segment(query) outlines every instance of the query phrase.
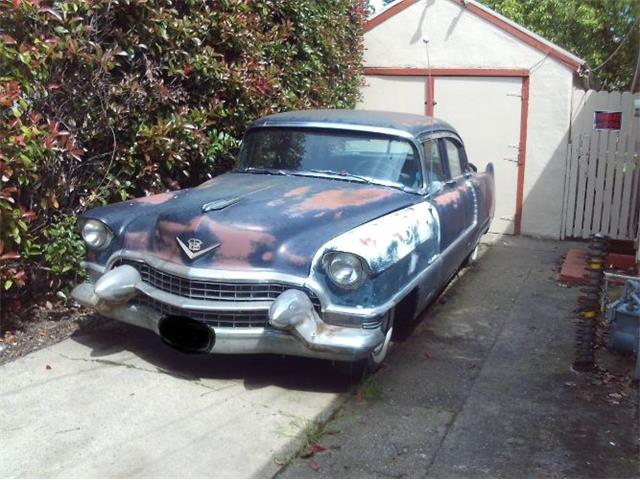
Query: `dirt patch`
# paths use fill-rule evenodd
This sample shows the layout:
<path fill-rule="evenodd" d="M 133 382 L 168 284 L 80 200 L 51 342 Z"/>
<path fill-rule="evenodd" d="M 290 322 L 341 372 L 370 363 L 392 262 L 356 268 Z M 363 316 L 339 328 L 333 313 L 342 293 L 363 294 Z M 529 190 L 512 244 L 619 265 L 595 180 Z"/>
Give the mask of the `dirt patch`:
<path fill-rule="evenodd" d="M 34 305 L 19 314 L 5 313 L 0 323 L 0 365 L 4 364 L 37 350 L 59 342 L 73 335 L 80 327 L 92 323 L 96 316 L 77 306 L 68 306 L 61 302 L 53 304 L 47 301 L 43 304 Z"/>

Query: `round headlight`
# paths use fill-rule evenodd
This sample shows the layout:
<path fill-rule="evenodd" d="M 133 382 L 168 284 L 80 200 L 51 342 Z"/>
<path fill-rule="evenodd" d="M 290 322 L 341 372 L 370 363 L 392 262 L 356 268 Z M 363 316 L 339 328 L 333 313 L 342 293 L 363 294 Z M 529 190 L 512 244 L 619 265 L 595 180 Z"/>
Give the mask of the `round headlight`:
<path fill-rule="evenodd" d="M 331 253 L 326 260 L 326 270 L 329 277 L 333 283 L 342 288 L 349 289 L 353 289 L 359 287 L 365 279 L 365 272 L 360 258 L 355 255 L 348 253 Z"/>
<path fill-rule="evenodd" d="M 82 227 L 82 236 L 85 242 L 90 248 L 98 249 L 103 249 L 107 247 L 111 241 L 112 235 L 109 229 L 101 222 L 97 220 L 87 220 Z"/>

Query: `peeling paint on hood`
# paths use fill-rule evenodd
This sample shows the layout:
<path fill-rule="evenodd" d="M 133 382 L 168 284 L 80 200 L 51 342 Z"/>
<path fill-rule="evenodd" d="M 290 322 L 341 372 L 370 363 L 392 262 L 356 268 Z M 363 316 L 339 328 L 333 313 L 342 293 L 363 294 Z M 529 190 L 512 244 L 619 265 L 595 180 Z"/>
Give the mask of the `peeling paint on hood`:
<path fill-rule="evenodd" d="M 153 255 L 168 261 L 202 268 L 237 269 L 256 268 L 303 276 L 308 275 L 315 252 L 328 241 L 378 217 L 422 201 L 420 196 L 389 187 L 316 177 L 230 173 L 215 178 L 196 188 L 147 197 L 94 209 L 86 213 L 85 217 L 98 219 L 109 225 L 116 235 L 111 247 L 97 258 L 104 263 L 111 252 L 124 248 Z M 203 249 L 219 243 L 219 247 L 191 261 L 178 246 L 176 236 L 186 244 L 191 239 L 199 240 Z M 235 200 L 222 208 L 203 212 L 203 205 L 219 201 L 224 205 L 226 198 Z"/>

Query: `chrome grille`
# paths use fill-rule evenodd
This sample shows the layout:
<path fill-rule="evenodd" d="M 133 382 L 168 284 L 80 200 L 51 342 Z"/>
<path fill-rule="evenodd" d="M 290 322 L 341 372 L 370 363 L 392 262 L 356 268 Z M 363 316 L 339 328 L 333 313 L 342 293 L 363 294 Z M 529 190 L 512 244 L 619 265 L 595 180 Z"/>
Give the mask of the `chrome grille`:
<path fill-rule="evenodd" d="M 201 300 L 232 301 L 264 301 L 273 300 L 286 290 L 292 288 L 303 289 L 296 286 L 279 283 L 231 282 L 223 282 L 211 280 L 194 280 L 159 270 L 143 262 L 129 259 L 119 259 L 113 266 L 129 265 L 137 269 L 144 282 L 162 291 L 186 298 Z M 304 290 L 309 297 L 316 311 L 321 314 L 321 305 L 317 296 L 309 290 Z"/>
<path fill-rule="evenodd" d="M 268 327 L 268 310 L 246 311 L 213 311 L 186 309 L 172 306 L 164 303 L 142 294 L 138 294 L 132 301 L 132 303 L 149 307 L 165 316 L 182 316 L 203 322 L 214 327 L 247 328 Z"/>

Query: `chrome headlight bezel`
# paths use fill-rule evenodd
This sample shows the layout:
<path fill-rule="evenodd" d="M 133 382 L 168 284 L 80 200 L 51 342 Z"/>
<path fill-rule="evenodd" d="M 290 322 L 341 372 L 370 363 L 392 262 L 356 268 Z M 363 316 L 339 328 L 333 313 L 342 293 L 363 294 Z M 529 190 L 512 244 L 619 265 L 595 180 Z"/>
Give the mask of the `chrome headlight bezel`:
<path fill-rule="evenodd" d="M 102 250 L 107 249 L 113 239 L 114 235 L 110 228 L 104 223 L 95 219 L 85 219 L 81 225 L 81 235 L 87 247 L 96 250 Z"/>
<path fill-rule="evenodd" d="M 346 290 L 354 290 L 360 287 L 368 277 L 368 270 L 365 261 L 360 257 L 352 253 L 334 251 L 325 253 L 322 259 L 323 268 L 332 284 L 341 289 Z"/>

